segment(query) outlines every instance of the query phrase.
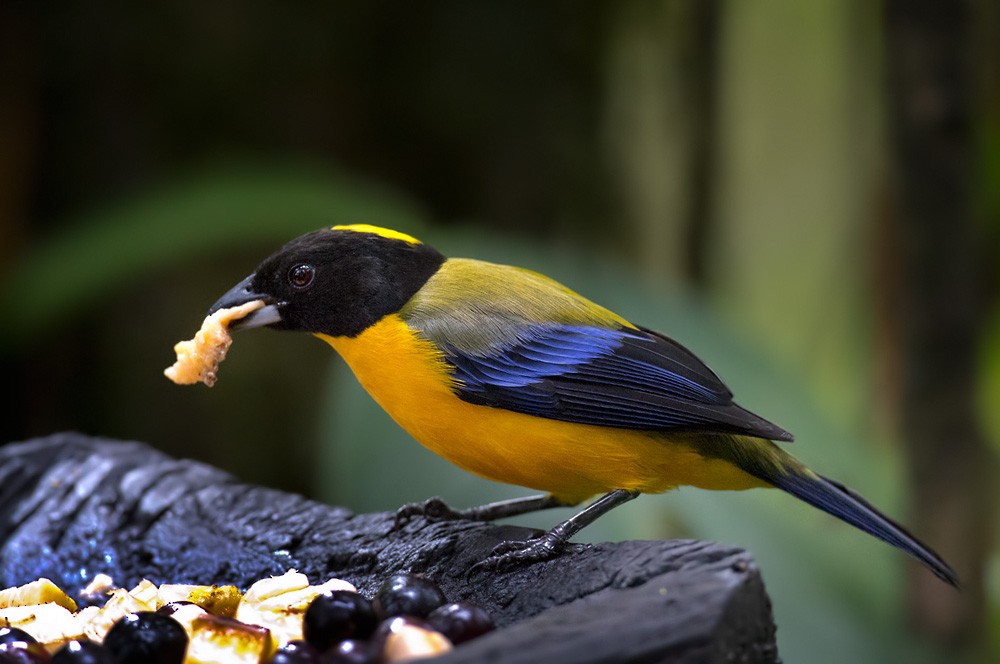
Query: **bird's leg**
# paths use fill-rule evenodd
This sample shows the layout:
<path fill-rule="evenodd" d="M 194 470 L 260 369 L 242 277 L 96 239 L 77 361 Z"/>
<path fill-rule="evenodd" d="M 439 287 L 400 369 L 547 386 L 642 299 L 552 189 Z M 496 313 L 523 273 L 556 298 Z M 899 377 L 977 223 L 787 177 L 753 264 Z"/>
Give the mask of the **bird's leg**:
<path fill-rule="evenodd" d="M 525 541 L 508 541 L 497 545 L 490 556 L 473 567 L 470 573 L 483 569 L 502 570 L 524 563 L 534 563 L 553 557 L 565 548 L 570 538 L 608 511 L 637 497 L 640 493 L 634 490 L 618 489 L 608 493 L 576 514 L 539 537 Z"/>
<path fill-rule="evenodd" d="M 537 495 L 498 501 L 475 507 L 458 510 L 452 508 L 439 497 L 431 498 L 423 502 L 407 504 L 397 509 L 394 529 L 398 528 L 414 516 L 422 516 L 428 520 L 437 521 L 465 519 L 479 521 L 487 521 L 526 514 L 535 511 L 552 508 L 572 506 L 573 503 L 568 503 L 550 494 Z"/>

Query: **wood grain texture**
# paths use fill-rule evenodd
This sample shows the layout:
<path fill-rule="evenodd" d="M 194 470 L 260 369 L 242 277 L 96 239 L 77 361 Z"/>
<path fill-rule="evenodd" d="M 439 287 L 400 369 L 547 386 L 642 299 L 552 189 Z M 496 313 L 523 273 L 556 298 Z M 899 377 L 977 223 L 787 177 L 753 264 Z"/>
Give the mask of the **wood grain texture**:
<path fill-rule="evenodd" d="M 356 514 L 295 495 L 243 484 L 220 470 L 192 461 L 173 459 L 142 444 L 66 433 L 0 447 L 0 585 L 18 585 L 46 575 L 73 595 L 93 574 L 104 571 L 125 587 L 147 578 L 156 583 L 231 583 L 243 588 L 259 578 L 297 568 L 315 582 L 334 576 L 349 580 L 369 597 L 387 575 L 401 571 L 420 572 L 437 581 L 450 600 L 475 602 L 491 611 L 502 629 L 457 648 L 440 662 L 769 662 L 778 660 L 770 604 L 757 568 L 747 552 L 713 543 L 689 540 L 608 542 L 568 553 L 557 559 L 504 573 L 465 573 L 501 540 L 529 537 L 535 530 L 464 521 L 430 522 L 419 517 L 393 532 L 393 513 Z"/>

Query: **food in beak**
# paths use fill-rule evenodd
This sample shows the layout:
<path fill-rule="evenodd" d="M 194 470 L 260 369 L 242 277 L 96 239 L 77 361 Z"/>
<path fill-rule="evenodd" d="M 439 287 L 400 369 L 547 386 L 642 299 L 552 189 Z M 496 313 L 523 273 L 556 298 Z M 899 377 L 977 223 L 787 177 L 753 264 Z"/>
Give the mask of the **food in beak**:
<path fill-rule="evenodd" d="M 219 309 L 204 319 L 200 329 L 192 339 L 179 342 L 173 347 L 177 357 L 176 363 L 164 370 L 166 377 L 177 384 L 192 384 L 201 382 L 210 387 L 215 384 L 220 363 L 224 360 L 232 341 L 229 331 L 229 325 L 233 322 L 244 318 L 253 312 L 264 307 L 266 303 L 262 300 L 254 300 L 235 307 Z"/>

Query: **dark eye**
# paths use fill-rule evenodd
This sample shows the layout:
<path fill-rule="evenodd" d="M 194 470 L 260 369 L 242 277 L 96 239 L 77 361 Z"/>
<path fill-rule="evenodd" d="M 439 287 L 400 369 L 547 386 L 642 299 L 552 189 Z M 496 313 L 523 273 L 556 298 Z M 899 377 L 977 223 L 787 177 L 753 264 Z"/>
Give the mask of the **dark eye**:
<path fill-rule="evenodd" d="M 292 287 L 300 290 L 308 288 L 313 282 L 315 275 L 315 269 L 312 265 L 306 264 L 299 264 L 292 267 L 288 273 L 288 280 Z"/>

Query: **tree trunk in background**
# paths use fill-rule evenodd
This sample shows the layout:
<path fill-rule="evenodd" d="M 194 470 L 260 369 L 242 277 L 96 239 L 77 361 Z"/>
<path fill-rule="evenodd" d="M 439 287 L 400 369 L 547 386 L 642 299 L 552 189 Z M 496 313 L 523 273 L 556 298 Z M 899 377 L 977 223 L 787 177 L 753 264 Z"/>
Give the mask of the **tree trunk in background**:
<path fill-rule="evenodd" d="M 692 189 L 685 235 L 686 245 L 684 269 L 689 283 L 696 287 L 706 287 L 708 255 L 711 240 L 715 211 L 713 204 L 715 193 L 714 185 L 717 129 L 716 122 L 718 49 L 719 35 L 719 5 L 717 0 L 701 0 L 691 5 L 691 33 L 693 42 L 689 56 L 689 91 L 693 108 L 691 131 L 692 148 L 690 174 Z"/>
<path fill-rule="evenodd" d="M 984 569 L 991 537 L 990 511 L 982 507 L 993 504 L 994 462 L 976 416 L 977 346 L 987 313 L 984 248 L 973 205 L 976 180 L 973 123 L 973 67 L 971 43 L 975 18 L 971 1 L 941 3 L 888 0 L 886 18 L 891 134 L 896 182 L 899 241 L 902 369 L 902 431 L 909 453 L 912 491 L 911 523 L 915 532 L 932 544 L 957 570 L 965 588 L 960 594 L 926 574 L 912 573 L 910 590 L 912 613 L 921 629 L 949 642 L 972 647 L 981 636 L 985 616 Z"/>
<path fill-rule="evenodd" d="M 31 13 L 19 3 L 0 3 L 0 184 L 0 266 L 8 265 L 22 239 L 31 192 L 29 185 L 35 153 L 35 126 L 38 79 L 38 63 L 33 35 L 35 27 Z M 0 269 L 0 280 L 4 276 Z"/>
<path fill-rule="evenodd" d="M 654 284 L 683 280 L 694 286 L 704 285 L 706 244 L 710 235 L 714 142 L 716 45 L 718 28 L 718 3 L 714 0 L 694 2 L 633 0 L 616 5 L 616 22 L 610 32 L 607 51 L 605 125 L 610 178 L 616 187 L 622 216 L 636 245 L 629 248 L 638 259 L 643 274 Z"/>

